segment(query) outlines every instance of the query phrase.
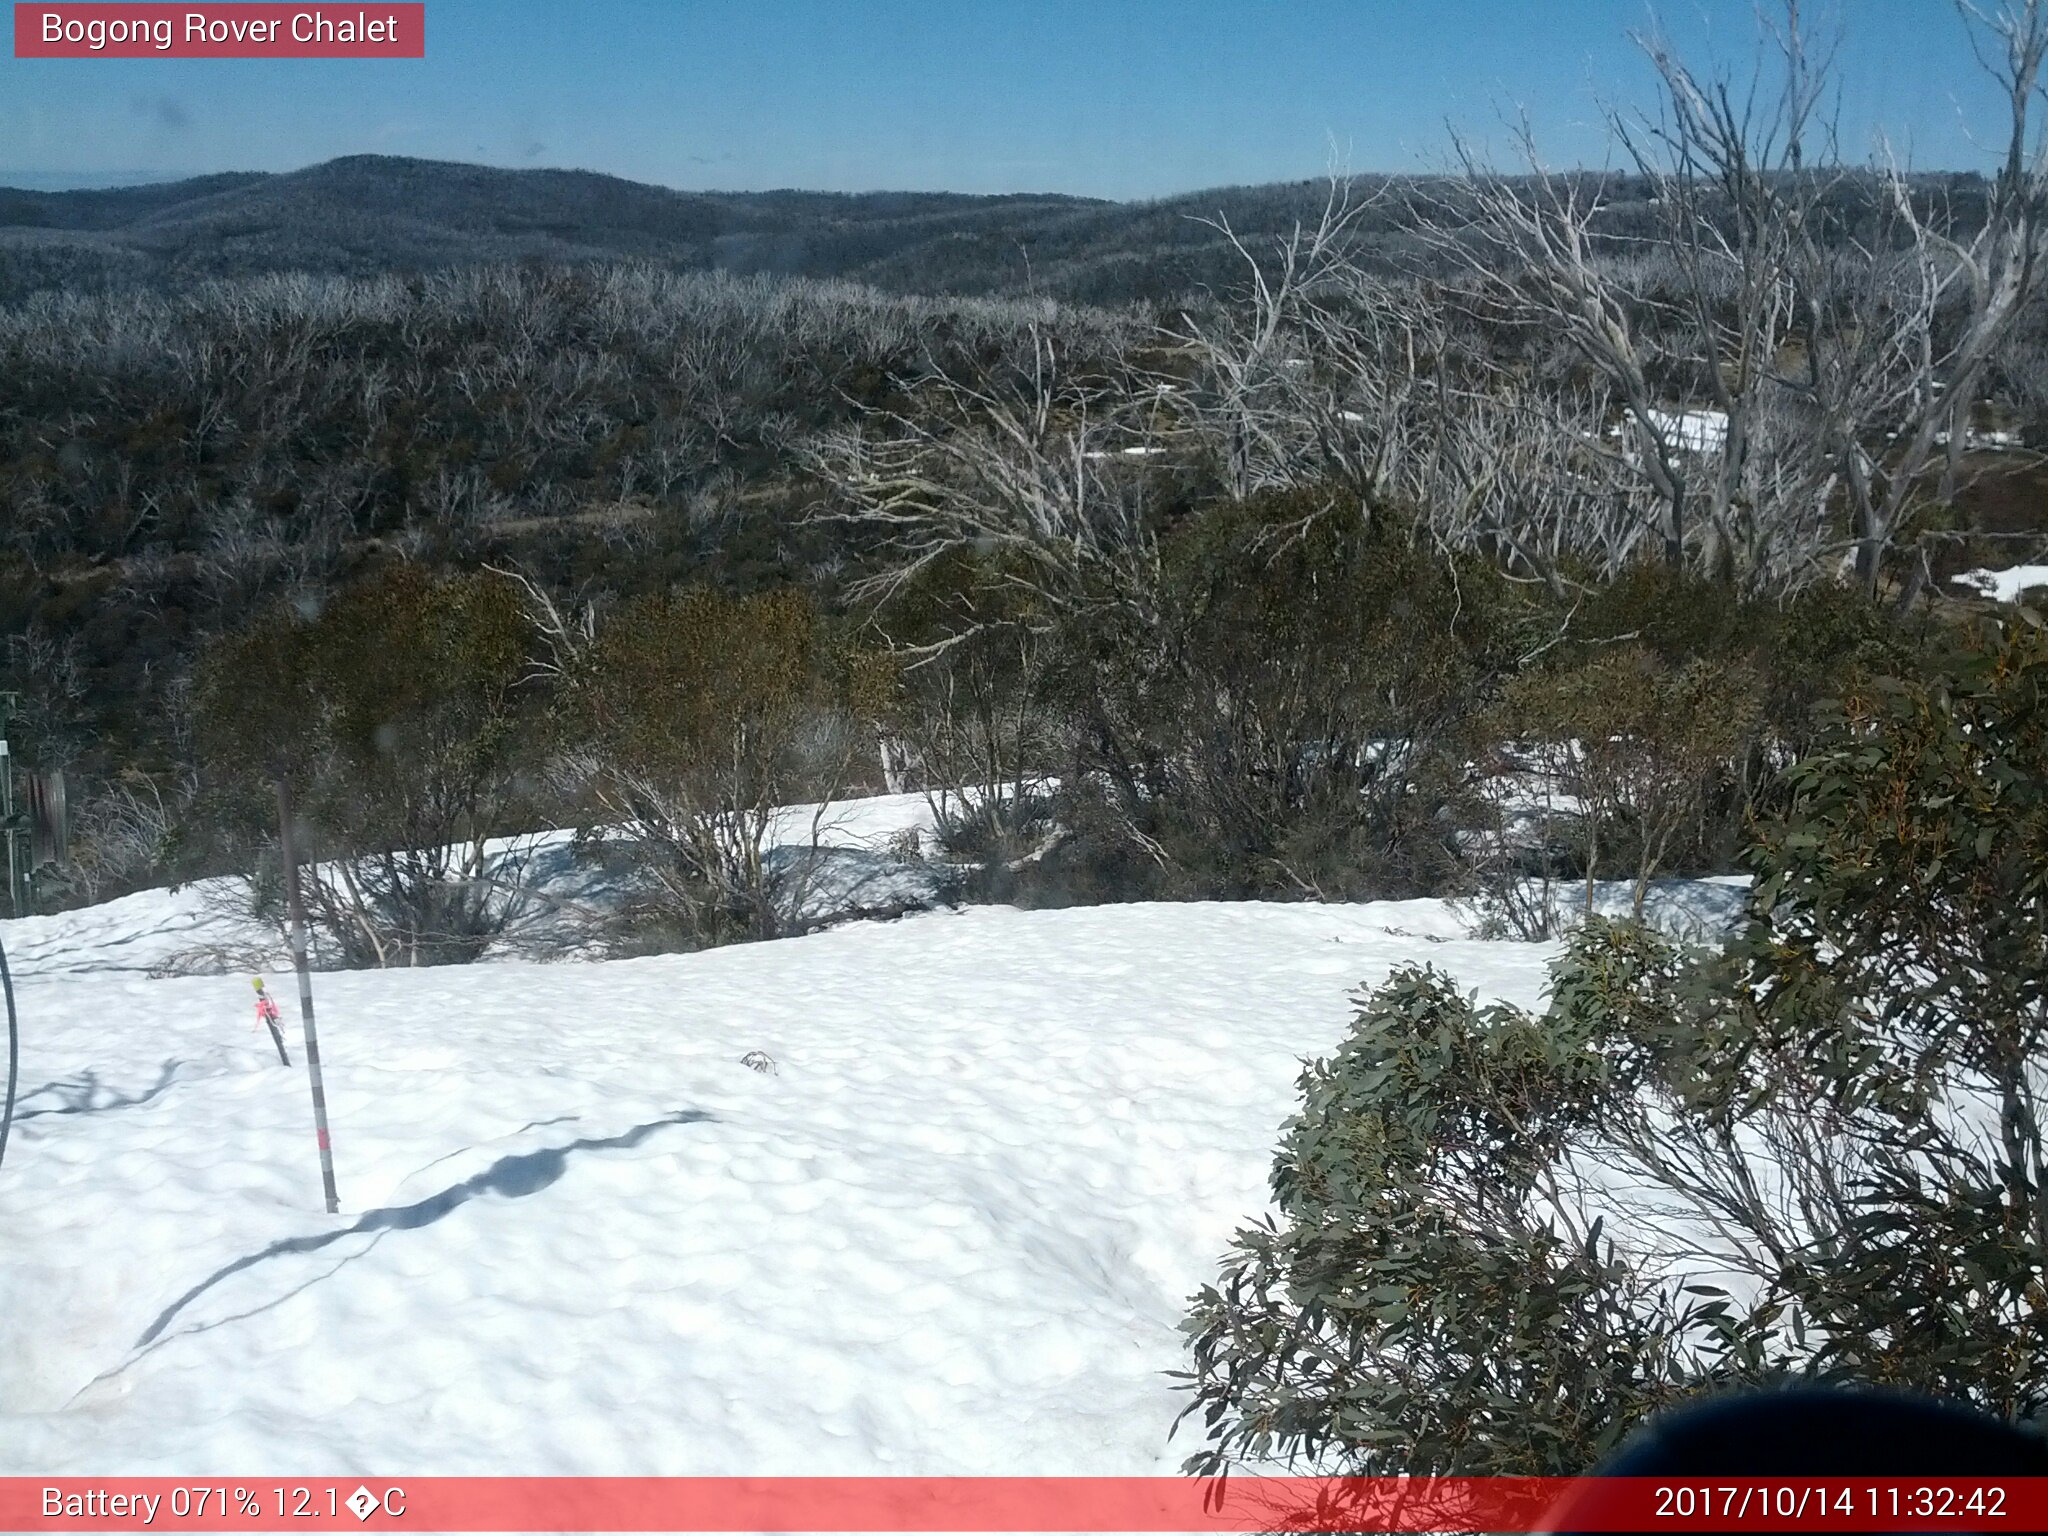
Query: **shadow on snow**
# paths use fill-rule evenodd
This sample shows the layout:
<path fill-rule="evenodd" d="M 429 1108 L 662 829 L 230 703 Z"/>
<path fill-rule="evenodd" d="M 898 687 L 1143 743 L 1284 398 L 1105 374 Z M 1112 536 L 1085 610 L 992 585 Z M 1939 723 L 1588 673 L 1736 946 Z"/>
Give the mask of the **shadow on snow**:
<path fill-rule="evenodd" d="M 97 1073 L 89 1070 L 72 1077 L 58 1080 L 29 1091 L 22 1099 L 23 1104 L 45 1095 L 54 1096 L 58 1102 L 55 1107 L 19 1110 L 14 1118 L 20 1123 L 47 1116 L 86 1114 L 140 1106 L 155 1100 L 171 1086 L 183 1062 L 176 1060 L 163 1062 L 158 1079 L 147 1090 L 125 1097 L 100 1081 Z"/>
<path fill-rule="evenodd" d="M 481 1194 L 521 1199 L 547 1188 L 564 1176 L 571 1153 L 634 1147 L 661 1128 L 713 1119 L 707 1111 L 681 1111 L 610 1137 L 579 1139 L 557 1147 L 501 1157 L 480 1173 L 410 1205 L 377 1208 L 364 1213 L 351 1226 L 337 1231 L 281 1240 L 260 1251 L 233 1261 L 198 1283 L 165 1309 L 138 1339 L 136 1349 L 155 1343 L 179 1313 L 210 1289 L 235 1274 L 275 1257 L 312 1253 L 355 1235 L 417 1229 L 438 1221 Z"/>

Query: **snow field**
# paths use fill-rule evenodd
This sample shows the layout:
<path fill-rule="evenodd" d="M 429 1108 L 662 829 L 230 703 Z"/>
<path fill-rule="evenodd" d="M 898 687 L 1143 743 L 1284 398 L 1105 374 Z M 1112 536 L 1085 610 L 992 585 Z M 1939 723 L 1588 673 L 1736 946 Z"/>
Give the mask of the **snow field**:
<path fill-rule="evenodd" d="M 23 952 L 23 1104 L 0 1180 L 0 1474 L 1138 1474 L 1173 1470 L 1195 1442 L 1169 1439 L 1185 1297 L 1210 1277 L 1233 1229 L 1266 1207 L 1265 1177 L 1301 1059 L 1342 1039 L 1354 990 L 1402 963 L 1433 961 L 1485 995 L 1535 1003 L 1553 946 L 1471 942 L 1443 904 L 1120 906 L 1038 914 L 984 907 L 692 955 L 605 963 L 505 964 L 315 977 L 343 1213 L 324 1216 L 291 989 L 279 985 L 295 1067 L 279 1066 L 241 975 L 150 980 L 127 968 L 151 931 L 180 924 L 179 897 L 152 894 L 64 918 L 0 926 L 0 940 Z M 739 1064 L 753 1050 L 774 1058 L 772 1075 Z"/>

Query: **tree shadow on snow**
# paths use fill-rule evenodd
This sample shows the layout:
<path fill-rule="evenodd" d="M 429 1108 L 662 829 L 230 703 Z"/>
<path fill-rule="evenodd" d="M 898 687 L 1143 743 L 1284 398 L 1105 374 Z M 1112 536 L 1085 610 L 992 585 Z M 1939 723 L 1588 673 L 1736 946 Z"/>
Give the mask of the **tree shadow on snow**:
<path fill-rule="evenodd" d="M 634 1147 L 661 1128 L 710 1120 L 715 1117 L 704 1111 L 686 1110 L 637 1126 L 616 1136 L 579 1139 L 557 1147 L 501 1157 L 480 1173 L 413 1204 L 368 1210 L 349 1227 L 337 1231 L 281 1240 L 260 1251 L 235 1260 L 198 1283 L 165 1309 L 138 1339 L 136 1349 L 152 1345 L 184 1309 L 209 1290 L 233 1275 L 276 1257 L 312 1253 L 355 1235 L 417 1229 L 438 1221 L 481 1194 L 523 1199 L 555 1184 L 566 1171 L 571 1153 Z"/>
<path fill-rule="evenodd" d="M 44 1095 L 54 1096 L 58 1102 L 54 1107 L 18 1110 L 15 1119 L 18 1124 L 46 1116 L 84 1114 L 141 1106 L 159 1098 L 172 1084 L 182 1063 L 176 1059 L 163 1062 L 157 1081 L 141 1093 L 124 1097 L 110 1087 L 105 1088 L 106 1097 L 102 1097 L 103 1087 L 96 1072 L 88 1071 L 44 1085 L 22 1096 L 23 1105 Z"/>

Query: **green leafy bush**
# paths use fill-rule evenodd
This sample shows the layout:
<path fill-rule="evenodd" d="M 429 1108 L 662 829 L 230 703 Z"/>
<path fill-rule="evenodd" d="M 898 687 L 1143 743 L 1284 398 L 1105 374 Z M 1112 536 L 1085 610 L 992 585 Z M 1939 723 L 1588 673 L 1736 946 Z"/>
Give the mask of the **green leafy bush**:
<path fill-rule="evenodd" d="M 532 790 L 539 759 L 529 694 L 529 631 L 516 585 L 489 574 L 434 576 L 400 564 L 357 583 L 314 612 L 280 604 L 239 633 L 216 642 L 203 658 L 195 691 L 196 746 L 204 767 L 210 807 L 228 841 L 244 850 L 244 870 L 257 874 L 277 821 L 276 783 L 290 786 L 298 820 L 306 897 L 326 940 L 349 965 L 413 965 L 472 959 L 524 908 L 525 840 L 488 848 L 487 840 L 532 828 Z"/>
<path fill-rule="evenodd" d="M 1758 726 L 1760 681 L 1746 663 L 1699 657 L 1673 666 L 1646 647 L 1633 644 L 1603 650 L 1574 668 L 1528 673 L 1510 685 L 1500 720 L 1511 735 L 1538 739 L 1560 789 L 1576 803 L 1588 908 L 1604 856 L 1632 878 L 1634 915 L 1640 918 L 1649 881 L 1669 867 L 1675 855 L 1703 841 L 1705 815 L 1719 788 L 1740 771 L 1742 756 Z"/>
<path fill-rule="evenodd" d="M 812 842 L 825 804 L 840 790 L 861 737 L 859 722 L 879 714 L 889 677 L 877 657 L 835 644 L 809 598 L 792 588 L 743 597 L 700 589 L 630 601 L 566 663 L 561 731 L 601 812 L 618 825 L 657 893 L 648 919 L 687 943 L 775 937 L 798 921 L 813 860 L 775 861 L 777 808 L 810 800 L 821 807 L 811 826 L 787 829 L 787 841 Z"/>
<path fill-rule="evenodd" d="M 931 562 L 894 594 L 877 618 L 902 658 L 882 724 L 904 782 L 891 788 L 919 787 L 931 802 L 938 839 L 948 856 L 974 865 L 973 893 L 978 899 L 1007 900 L 1020 888 L 1018 873 L 1056 846 L 1063 835 L 1052 813 L 1051 783 L 1063 771 L 1071 745 L 1071 722 L 1055 684 L 1058 643 L 1046 604 L 1015 579 L 1019 573 L 992 557 L 955 553 Z"/>
<path fill-rule="evenodd" d="M 1401 972 L 1361 1003 L 1351 1036 L 1330 1060 L 1311 1063 L 1299 1081 L 1303 1109 L 1288 1125 L 1271 1179 L 1279 1217 L 1240 1232 L 1219 1285 L 1202 1290 L 1191 1311 L 1193 1405 L 1211 1439 L 1188 1469 L 1210 1475 L 1236 1461 L 1275 1458 L 1365 1473 L 1559 1474 L 1584 1470 L 1639 1416 L 1671 1399 L 1693 1369 L 1675 1350 L 1667 1297 L 1561 1200 L 1560 1161 L 1631 1088 L 1583 1021 L 1477 1006 L 1438 972 Z"/>
<path fill-rule="evenodd" d="M 1825 714 L 1817 749 L 1787 774 L 1788 812 L 1759 837 L 1747 924 L 1725 951 L 1683 950 L 1639 926 L 1591 921 L 1569 943 L 1542 1013 L 1474 1005 L 1434 973 L 1402 973 L 1363 1002 L 1351 1036 L 1330 1060 L 1310 1065 L 1272 1177 L 1277 1218 L 1247 1229 L 1190 1314 L 1193 1404 L 1210 1443 L 1189 1465 L 1210 1472 L 1237 1459 L 1292 1456 L 1363 1472 L 1568 1473 L 1582 1471 L 1645 1413 L 1703 1386 L 1809 1378 L 1872 1381 L 1960 1399 L 2021 1420 L 2048 1408 L 2048 1156 L 2040 1111 L 2048 1085 L 2048 634 L 2018 621 L 1970 634 L 1925 676 L 1892 677 L 1853 691 Z"/>
<path fill-rule="evenodd" d="M 1431 551 L 1398 516 L 1366 516 L 1355 501 L 1314 489 L 1209 506 L 1185 519 L 1162 544 L 1155 600 L 1144 605 L 1106 600 L 1073 617 L 1066 636 L 1068 691 L 1079 749 L 1067 816 L 1157 871 L 1157 895 L 1349 899 L 1438 889 L 1459 861 L 1454 839 L 1470 737 L 1499 639 L 1507 584 L 1481 565 Z"/>

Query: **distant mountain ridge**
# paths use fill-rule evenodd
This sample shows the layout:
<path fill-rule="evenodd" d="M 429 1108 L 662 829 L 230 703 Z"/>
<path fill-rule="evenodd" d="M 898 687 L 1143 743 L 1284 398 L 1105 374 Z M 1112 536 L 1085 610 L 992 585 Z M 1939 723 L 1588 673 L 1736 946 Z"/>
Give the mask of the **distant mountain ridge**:
<path fill-rule="evenodd" d="M 364 275 L 490 262 L 647 260 L 682 268 L 854 279 L 898 291 L 973 293 L 1038 291 L 1095 302 L 1172 297 L 1237 265 L 1220 234 L 1197 218 L 1231 210 L 1257 227 L 1293 217 L 1322 195 L 1320 185 L 1228 189 L 1151 203 L 1125 204 L 1054 194 L 685 192 L 585 171 L 501 168 L 361 154 L 286 173 L 231 173 L 112 189 L 46 191 L 0 188 L 0 302 L 41 289 L 172 283 L 286 270 Z"/>
<path fill-rule="evenodd" d="M 199 280 L 285 271 L 369 275 L 499 263 L 643 260 L 676 269 L 848 279 L 894 292 L 960 295 L 1033 293 L 1093 304 L 1171 304 L 1199 290 L 1233 288 L 1246 278 L 1244 259 L 1219 220 L 1256 252 L 1321 213 L 1328 190 L 1323 180 L 1214 188 L 1149 202 L 1120 203 L 1056 194 L 688 192 L 577 170 L 500 168 L 361 154 L 286 173 L 230 173 L 111 189 L 41 191 L 0 187 L 0 304 L 43 290 L 86 291 L 135 285 L 169 288 Z M 1424 250 L 1414 231 L 1419 206 L 1445 194 L 1445 181 L 1362 175 L 1352 186 L 1363 207 L 1348 228 L 1367 260 L 1406 264 Z M 1605 182 L 1602 221 L 1615 234 L 1654 241 L 1661 225 L 1647 180 L 1585 172 Z M 1864 222 L 1881 194 L 1867 173 L 1831 173 L 1830 205 L 1844 230 Z M 1925 172 L 1912 179 L 1968 224 L 1987 194 L 1980 176 Z"/>

